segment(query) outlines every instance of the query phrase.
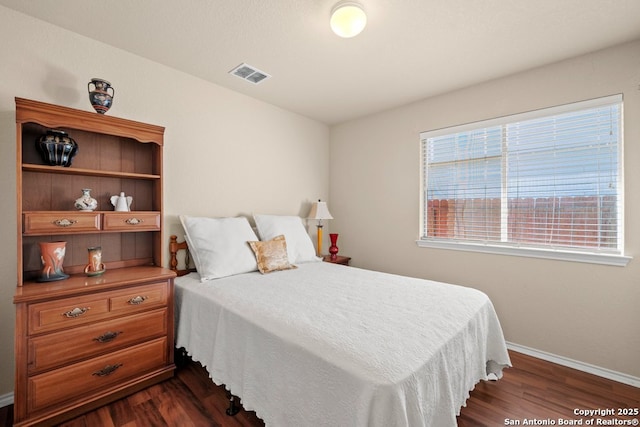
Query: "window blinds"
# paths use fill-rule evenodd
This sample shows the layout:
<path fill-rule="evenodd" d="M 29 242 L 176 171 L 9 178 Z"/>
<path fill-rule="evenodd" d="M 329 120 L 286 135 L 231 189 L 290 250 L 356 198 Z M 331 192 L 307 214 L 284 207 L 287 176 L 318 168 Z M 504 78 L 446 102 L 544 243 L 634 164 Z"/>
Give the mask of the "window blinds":
<path fill-rule="evenodd" d="M 622 95 L 608 97 L 460 126 L 421 134 L 423 182 L 421 239 L 430 239 L 532 247 L 559 248 L 593 252 L 621 253 L 622 249 L 622 125 Z"/>

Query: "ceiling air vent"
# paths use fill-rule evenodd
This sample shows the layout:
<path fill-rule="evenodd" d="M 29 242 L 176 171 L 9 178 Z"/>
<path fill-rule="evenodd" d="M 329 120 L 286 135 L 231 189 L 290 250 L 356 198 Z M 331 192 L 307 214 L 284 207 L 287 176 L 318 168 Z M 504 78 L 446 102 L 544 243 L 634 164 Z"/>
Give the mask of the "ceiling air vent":
<path fill-rule="evenodd" d="M 245 63 L 242 63 L 229 72 L 229 73 L 234 75 L 242 79 L 250 82 L 254 84 L 257 84 L 271 77 L 271 76 L 264 72 L 256 68 Z"/>

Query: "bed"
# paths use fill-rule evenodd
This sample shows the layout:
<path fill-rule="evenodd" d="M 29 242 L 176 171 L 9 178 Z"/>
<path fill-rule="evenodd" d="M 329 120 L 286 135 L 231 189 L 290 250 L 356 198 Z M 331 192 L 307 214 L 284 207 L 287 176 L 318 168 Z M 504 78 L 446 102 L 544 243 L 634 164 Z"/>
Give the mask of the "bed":
<path fill-rule="evenodd" d="M 245 225 L 227 235 L 220 232 L 226 227 L 210 227 L 209 220 L 184 217 L 186 243 L 180 244 L 172 237 L 172 268 L 177 269 L 176 250 L 188 246 L 197 270 L 176 279 L 176 347 L 185 349 L 190 357 L 204 365 L 213 381 L 241 398 L 245 409 L 254 410 L 267 426 L 381 426 L 455 426 L 457 414 L 478 381 L 501 378 L 502 371 L 510 362 L 500 324 L 491 301 L 483 292 L 469 288 L 323 262 L 308 254 L 307 235 L 299 217 L 290 217 L 290 224 L 282 226 L 281 217 L 270 218 L 276 227 L 260 227 L 262 221 L 256 220 L 260 237 L 247 231 Z M 270 271 L 262 272 L 260 251 L 252 250 L 255 244 L 268 247 L 265 253 L 280 259 Z M 203 258 L 216 256 L 228 259 L 217 264 L 219 277 L 211 277 L 212 268 Z M 239 266 L 238 255 L 253 255 L 255 269 Z M 232 270 L 241 272 L 227 275 L 229 262 L 237 264 Z"/>

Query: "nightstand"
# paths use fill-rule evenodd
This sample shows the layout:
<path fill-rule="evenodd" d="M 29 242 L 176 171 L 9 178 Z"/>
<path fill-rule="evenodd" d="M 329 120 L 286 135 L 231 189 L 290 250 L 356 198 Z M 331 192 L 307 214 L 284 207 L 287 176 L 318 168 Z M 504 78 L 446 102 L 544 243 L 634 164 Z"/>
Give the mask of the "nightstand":
<path fill-rule="evenodd" d="M 335 260 L 331 260 L 331 255 L 326 255 L 322 258 L 324 262 L 329 262 L 348 266 L 350 262 L 351 258 L 343 256 L 337 255 Z"/>

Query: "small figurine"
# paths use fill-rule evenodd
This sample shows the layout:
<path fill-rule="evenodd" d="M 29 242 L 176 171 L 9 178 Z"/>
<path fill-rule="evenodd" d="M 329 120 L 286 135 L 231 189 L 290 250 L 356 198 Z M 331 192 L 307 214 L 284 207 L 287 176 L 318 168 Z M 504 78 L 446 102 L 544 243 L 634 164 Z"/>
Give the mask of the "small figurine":
<path fill-rule="evenodd" d="M 125 192 L 121 192 L 119 196 L 117 195 L 111 196 L 110 200 L 112 204 L 115 208 L 115 211 L 121 211 L 126 212 L 131 210 L 130 208 L 132 201 L 132 196 L 125 196 Z"/>
<path fill-rule="evenodd" d="M 105 266 L 102 262 L 102 249 L 99 245 L 95 247 L 88 247 L 88 263 L 85 267 L 84 272 L 89 276 L 97 276 L 103 274 L 105 271 Z"/>

